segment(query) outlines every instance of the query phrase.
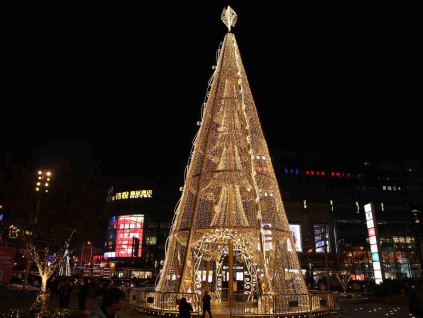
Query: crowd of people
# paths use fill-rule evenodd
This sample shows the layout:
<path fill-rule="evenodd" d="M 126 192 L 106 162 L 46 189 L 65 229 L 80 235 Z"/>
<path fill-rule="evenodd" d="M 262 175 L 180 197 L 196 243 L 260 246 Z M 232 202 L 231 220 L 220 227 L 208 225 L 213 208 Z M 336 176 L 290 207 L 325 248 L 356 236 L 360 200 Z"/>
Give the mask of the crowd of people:
<path fill-rule="evenodd" d="M 90 280 L 88 277 L 84 277 L 80 280 L 69 277 L 56 277 L 54 276 L 48 281 L 47 288 L 51 295 L 51 301 L 58 302 L 58 306 L 61 308 L 69 308 L 71 297 L 77 297 L 78 303 L 78 309 L 89 314 L 86 310 L 86 304 L 89 297 L 95 297 L 99 299 L 104 297 L 105 304 L 108 306 L 111 298 L 115 297 L 118 293 L 111 294 L 110 290 L 116 289 L 120 291 L 119 295 L 125 295 L 126 286 L 119 284 L 119 286 L 115 285 L 115 282 L 111 281 Z"/>

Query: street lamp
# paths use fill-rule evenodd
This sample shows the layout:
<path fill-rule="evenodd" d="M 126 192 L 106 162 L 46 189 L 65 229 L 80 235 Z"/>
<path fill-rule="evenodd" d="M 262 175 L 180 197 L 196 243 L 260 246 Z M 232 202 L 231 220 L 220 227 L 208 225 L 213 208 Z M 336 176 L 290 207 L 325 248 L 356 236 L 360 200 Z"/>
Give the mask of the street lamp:
<path fill-rule="evenodd" d="M 48 188 L 51 176 L 52 175 L 50 171 L 46 171 L 40 170 L 38 172 L 38 177 L 36 185 L 36 191 L 47 192 L 48 192 Z"/>
<path fill-rule="evenodd" d="M 49 192 L 49 188 L 52 175 L 51 171 L 47 170 L 39 170 L 37 173 L 37 178 L 35 186 L 35 191 L 39 193 L 36 204 L 34 220 L 33 219 L 34 225 L 37 225 L 41 198 L 41 193 L 45 193 Z M 27 253 L 27 261 L 26 268 L 24 276 L 24 287 L 26 287 L 28 279 L 30 268 L 31 258 L 29 253 Z M 27 229 L 30 230 L 26 232 L 31 236 L 34 229 Z"/>
<path fill-rule="evenodd" d="M 42 192 L 47 193 L 49 192 L 49 188 L 52 175 L 51 171 L 38 170 L 38 174 L 38 178 L 37 178 L 35 190 L 41 194 Z M 34 224 L 37 224 L 38 220 L 38 213 L 40 205 L 40 201 L 41 197 L 39 196 L 37 201 L 35 218 L 34 219 Z"/>

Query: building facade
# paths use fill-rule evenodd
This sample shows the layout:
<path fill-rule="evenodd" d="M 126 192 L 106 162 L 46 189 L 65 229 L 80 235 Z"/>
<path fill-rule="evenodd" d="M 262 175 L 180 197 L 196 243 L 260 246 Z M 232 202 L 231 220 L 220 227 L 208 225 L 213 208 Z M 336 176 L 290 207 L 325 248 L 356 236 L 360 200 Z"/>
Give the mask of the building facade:
<path fill-rule="evenodd" d="M 404 160 L 395 162 L 383 161 L 366 162 L 357 160 L 329 159 L 309 154 L 302 154 L 278 151 L 274 151 L 272 159 L 277 175 L 289 223 L 297 225 L 302 242 L 299 252 L 303 271 L 310 279 L 311 283 L 328 274 L 333 277 L 340 273 L 350 275 L 353 280 L 375 281 L 376 257 L 380 262 L 384 279 L 408 279 L 422 276 L 422 224 L 423 190 L 422 161 Z M 369 229 L 364 206 L 371 202 L 375 213 L 374 225 Z M 377 241 L 379 248 L 377 255 L 372 253 L 370 241 L 375 229 L 377 229 Z"/>
<path fill-rule="evenodd" d="M 84 271 L 90 276 L 98 278 L 108 278 L 126 280 L 135 278 L 144 283 L 152 284 L 158 275 L 165 256 L 165 244 L 170 231 L 173 206 L 177 202 L 169 197 L 169 185 L 161 181 L 160 177 L 143 175 L 139 177 L 123 178 L 116 180 L 114 185 L 109 188 L 105 208 L 109 217 L 106 227 L 106 235 L 101 253 L 94 255 L 92 264 Z"/>

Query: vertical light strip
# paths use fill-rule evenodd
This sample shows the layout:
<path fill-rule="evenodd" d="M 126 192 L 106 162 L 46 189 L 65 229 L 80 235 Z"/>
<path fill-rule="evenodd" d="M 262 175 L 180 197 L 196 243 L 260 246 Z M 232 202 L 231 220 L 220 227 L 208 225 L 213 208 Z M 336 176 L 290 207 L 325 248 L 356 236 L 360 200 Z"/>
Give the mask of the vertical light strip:
<path fill-rule="evenodd" d="M 374 278 L 376 284 L 381 284 L 383 281 L 383 270 L 381 262 L 381 257 L 379 239 L 378 235 L 376 217 L 372 202 L 364 205 L 365 215 L 368 232 L 371 253 L 373 265 Z"/>

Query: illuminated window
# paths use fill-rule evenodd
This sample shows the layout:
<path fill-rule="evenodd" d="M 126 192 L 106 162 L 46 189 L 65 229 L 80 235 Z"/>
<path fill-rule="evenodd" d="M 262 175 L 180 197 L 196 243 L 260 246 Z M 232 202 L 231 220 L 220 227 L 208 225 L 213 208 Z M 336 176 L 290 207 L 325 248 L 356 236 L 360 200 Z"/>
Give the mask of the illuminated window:
<path fill-rule="evenodd" d="M 329 230 L 329 226 L 326 224 L 315 224 L 314 227 L 315 248 L 316 253 L 323 252 L 330 252 L 330 245 Z"/>
<path fill-rule="evenodd" d="M 145 240 L 146 245 L 156 245 L 157 241 L 157 237 L 147 237 L 145 238 L 146 242 Z"/>
<path fill-rule="evenodd" d="M 19 233 L 19 229 L 16 226 L 12 225 L 10 226 L 9 227 L 9 235 L 8 233 L 9 238 L 17 239 L 15 238 L 17 238 Z"/>

